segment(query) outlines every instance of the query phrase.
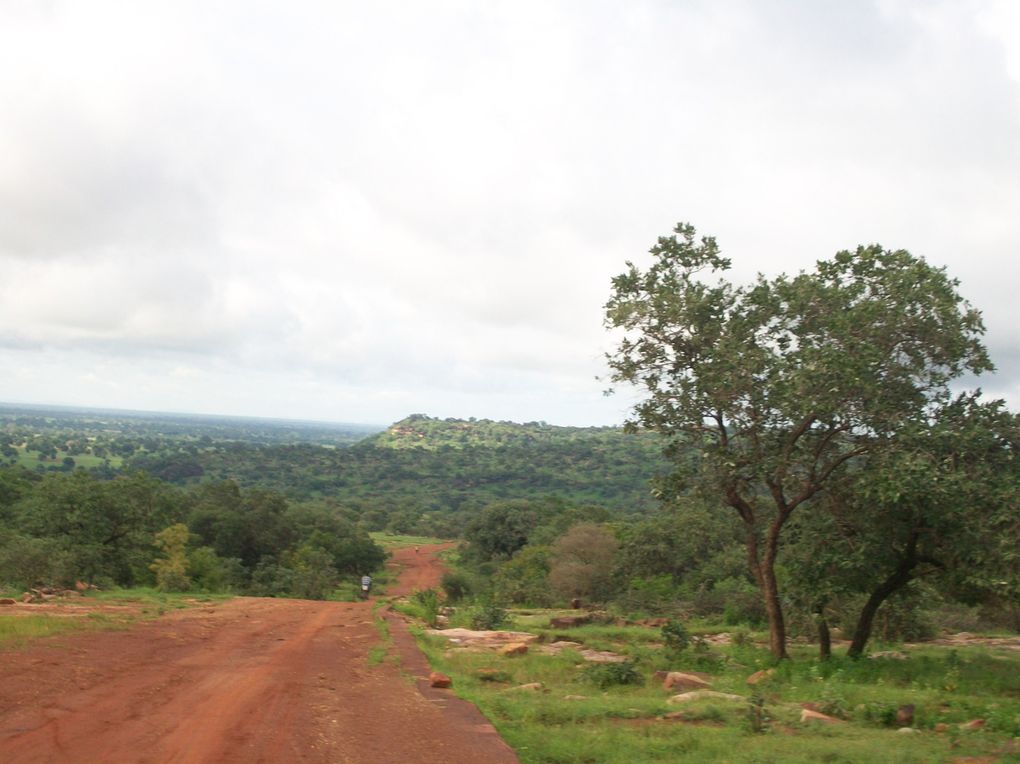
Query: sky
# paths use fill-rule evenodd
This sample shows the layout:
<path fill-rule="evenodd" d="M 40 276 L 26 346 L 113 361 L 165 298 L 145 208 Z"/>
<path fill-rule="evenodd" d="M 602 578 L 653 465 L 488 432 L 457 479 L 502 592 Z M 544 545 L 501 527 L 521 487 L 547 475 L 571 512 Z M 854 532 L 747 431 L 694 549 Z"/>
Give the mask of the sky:
<path fill-rule="evenodd" d="M 736 282 L 798 271 L 860 243 L 907 249 L 959 278 L 961 294 L 984 314 L 987 346 L 998 371 L 972 383 L 1020 408 L 1020 328 L 1015 320 L 1020 246 L 1020 4 L 1009 0 L 814 0 L 377 2 L 0 0 L 0 401 L 385 424 L 413 413 L 572 425 L 620 424 L 634 395 L 603 396 L 611 338 L 602 325 L 611 279 L 682 220 L 717 238 Z"/>

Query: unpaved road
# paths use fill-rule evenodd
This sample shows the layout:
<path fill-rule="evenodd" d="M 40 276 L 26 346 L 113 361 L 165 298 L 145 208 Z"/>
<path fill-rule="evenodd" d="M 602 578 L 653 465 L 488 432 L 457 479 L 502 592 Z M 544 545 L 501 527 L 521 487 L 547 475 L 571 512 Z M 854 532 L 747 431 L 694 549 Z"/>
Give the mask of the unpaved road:
<path fill-rule="evenodd" d="M 491 763 L 516 762 L 516 757 L 474 707 L 426 684 L 428 667 L 398 617 L 387 618 L 394 641 L 388 651 L 400 660 L 371 661 L 369 651 L 383 644 L 373 620 L 372 604 L 240 598 L 215 605 L 180 611 L 123 631 L 89 633 L 54 639 L 27 649 L 0 652 L 0 763 L 58 762 L 118 764 L 122 762 L 341 762 L 345 764 Z M 391 595 L 436 584 L 441 573 L 432 548 L 397 550 L 392 561 L 402 573 Z"/>

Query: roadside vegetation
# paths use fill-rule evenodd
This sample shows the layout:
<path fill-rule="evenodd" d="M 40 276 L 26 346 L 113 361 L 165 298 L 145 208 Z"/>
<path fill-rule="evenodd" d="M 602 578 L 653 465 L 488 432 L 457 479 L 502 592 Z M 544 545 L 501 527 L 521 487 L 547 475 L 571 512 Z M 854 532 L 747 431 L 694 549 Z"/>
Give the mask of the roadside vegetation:
<path fill-rule="evenodd" d="M 819 661 L 813 648 L 797 643 L 791 646 L 791 660 L 776 662 L 768 650 L 767 631 L 722 631 L 722 625 L 691 626 L 686 647 L 671 650 L 668 629 L 607 618 L 608 622 L 566 629 L 550 626 L 550 619 L 573 611 L 511 610 L 503 627 L 537 636 L 524 654 L 500 655 L 498 650 L 464 649 L 420 628 L 417 639 L 435 669 L 453 678 L 454 692 L 478 705 L 525 762 L 549 763 L 686 761 L 751 762 L 887 762 L 918 763 L 962 761 L 969 756 L 1004 762 L 1020 760 L 1015 741 L 1020 735 L 1020 650 L 969 645 L 951 646 L 885 645 L 870 660 L 839 657 Z M 682 672 L 704 682 L 704 687 L 663 688 L 666 672 Z M 472 627 L 471 607 L 456 609 L 447 627 Z M 587 662 L 581 650 L 611 651 L 618 663 Z M 400 609 L 422 615 L 421 605 L 412 599 Z M 747 680 L 757 672 L 765 678 L 752 687 Z M 818 712 L 816 718 L 803 718 L 805 708 Z M 563 640 L 576 644 L 551 652 Z M 687 700 L 670 699 L 693 692 Z"/>
<path fill-rule="evenodd" d="M 150 588 L 140 587 L 105 591 L 87 591 L 72 598 L 55 595 L 49 606 L 35 614 L 20 609 L 16 612 L 0 611 L 0 649 L 20 648 L 37 639 L 91 631 L 124 629 L 139 621 L 157 618 L 170 611 L 205 605 L 227 599 L 230 595 L 169 593 Z M 18 594 L 13 589 L 0 592 L 4 596 Z"/>

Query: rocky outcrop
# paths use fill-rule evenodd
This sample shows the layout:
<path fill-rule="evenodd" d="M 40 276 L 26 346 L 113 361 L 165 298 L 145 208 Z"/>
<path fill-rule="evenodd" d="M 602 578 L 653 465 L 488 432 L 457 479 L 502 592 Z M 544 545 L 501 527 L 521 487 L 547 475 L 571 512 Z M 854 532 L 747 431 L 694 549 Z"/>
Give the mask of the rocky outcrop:
<path fill-rule="evenodd" d="M 681 672 L 668 672 L 663 681 L 663 689 L 681 691 L 696 690 L 707 689 L 711 687 L 710 683 L 701 677 L 692 674 Z"/>

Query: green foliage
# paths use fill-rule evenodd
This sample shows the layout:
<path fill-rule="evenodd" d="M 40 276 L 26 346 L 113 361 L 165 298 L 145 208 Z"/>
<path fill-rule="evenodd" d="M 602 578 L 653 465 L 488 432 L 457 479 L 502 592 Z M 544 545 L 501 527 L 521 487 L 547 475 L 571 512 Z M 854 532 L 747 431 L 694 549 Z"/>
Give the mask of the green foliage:
<path fill-rule="evenodd" d="M 540 607 L 552 604 L 552 596 L 548 579 L 550 550 L 544 546 L 533 546 L 529 545 L 520 550 L 508 561 L 499 567 L 491 580 L 495 597 L 500 601 L 517 604 L 527 604 Z"/>
<path fill-rule="evenodd" d="M 510 619 L 506 609 L 492 601 L 482 601 L 470 609 L 469 616 L 471 628 L 477 630 L 499 630 L 508 624 Z"/>
<path fill-rule="evenodd" d="M 676 657 L 680 656 L 691 644 L 691 636 L 687 629 L 681 621 L 677 619 L 670 619 L 661 628 L 661 634 L 663 642 L 667 651 L 671 656 Z"/>
<path fill-rule="evenodd" d="M 437 617 L 439 613 L 440 605 L 439 595 L 436 589 L 432 588 L 413 592 L 412 600 L 420 607 L 422 620 L 430 627 L 435 627 L 437 623 Z"/>
<path fill-rule="evenodd" d="M 644 679 L 632 662 L 628 661 L 621 662 L 601 663 L 588 664 L 581 673 L 582 681 L 593 684 L 601 689 L 617 686 L 630 685 L 644 685 Z"/>
<path fill-rule="evenodd" d="M 187 591 L 191 583 L 187 573 L 188 559 L 186 549 L 190 532 L 185 524 L 177 523 L 155 534 L 155 545 L 161 552 L 163 557 L 157 558 L 150 566 L 156 577 L 157 589 L 161 591 Z"/>
<path fill-rule="evenodd" d="M 554 543 L 550 551 L 549 584 L 564 600 L 576 597 L 602 602 L 606 601 L 613 589 L 612 571 L 618 543 L 614 535 L 604 526 L 591 523 L 582 523 L 572 527 Z"/>
<path fill-rule="evenodd" d="M 448 601 L 455 603 L 461 601 L 469 596 L 473 590 L 469 576 L 462 571 L 456 570 L 451 570 L 443 574 L 441 581 L 441 586 L 446 596 Z"/>
<path fill-rule="evenodd" d="M 16 589 L 23 589 L 44 585 L 62 584 L 69 581 L 72 564 L 70 556 L 57 539 L 35 538 L 9 532 L 0 532 L 0 585 Z"/>
<path fill-rule="evenodd" d="M 697 240 L 694 226 L 680 224 L 652 248 L 653 264 L 644 272 L 629 262 L 627 271 L 613 279 L 613 292 L 606 306 L 606 327 L 622 331 L 620 343 L 608 359 L 615 380 L 640 386 L 647 396 L 634 409 L 635 423 L 664 434 L 675 463 L 675 477 L 662 486 L 667 496 L 680 494 L 691 482 L 735 511 L 734 520 L 747 531 L 749 557 L 769 618 L 771 648 L 776 658 L 786 657 L 785 623 L 775 565 L 784 529 L 794 512 L 821 512 L 817 499 L 850 469 L 888 450 L 897 452 L 898 436 L 948 398 L 949 383 L 967 372 L 978 373 L 993 368 L 979 339 L 983 329 L 979 314 L 963 301 L 947 274 L 902 250 L 890 251 L 874 246 L 845 251 L 796 276 L 759 277 L 746 287 L 707 279 L 731 266 L 710 236 Z M 691 459 L 691 446 L 698 448 L 698 459 Z"/>

